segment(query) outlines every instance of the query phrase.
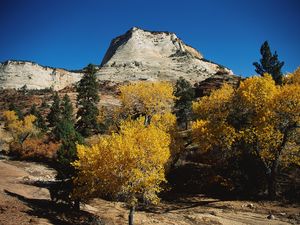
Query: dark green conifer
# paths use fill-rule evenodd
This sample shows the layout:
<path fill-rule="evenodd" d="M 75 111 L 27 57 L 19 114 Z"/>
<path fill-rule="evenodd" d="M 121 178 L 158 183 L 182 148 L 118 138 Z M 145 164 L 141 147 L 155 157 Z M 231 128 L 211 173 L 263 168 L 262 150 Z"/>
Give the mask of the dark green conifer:
<path fill-rule="evenodd" d="M 10 103 L 9 106 L 9 110 L 14 111 L 15 111 L 15 112 L 19 119 L 23 119 L 24 117 L 24 115 L 20 108 L 13 103 Z"/>
<path fill-rule="evenodd" d="M 97 122 L 97 117 L 99 113 L 97 106 L 99 100 L 99 96 L 98 91 L 99 85 L 95 74 L 96 72 L 95 66 L 89 64 L 85 69 L 85 73 L 83 77 L 80 81 L 77 87 L 77 105 L 78 109 L 77 116 L 78 121 L 76 125 L 77 130 L 82 136 L 86 137 L 91 135 L 95 132 L 99 132 L 99 126 Z"/>
<path fill-rule="evenodd" d="M 44 118 L 40 112 L 37 108 L 36 104 L 34 103 L 30 109 L 29 112 L 29 114 L 34 115 L 36 118 L 35 124 L 39 129 L 40 127 L 41 131 L 46 132 L 48 128 L 47 129 L 46 123 L 44 119 Z"/>
<path fill-rule="evenodd" d="M 62 119 L 64 119 L 68 121 L 73 121 L 73 107 L 70 99 L 68 95 L 66 94 L 65 94 L 62 101 L 61 108 Z"/>
<path fill-rule="evenodd" d="M 265 41 L 262 46 L 261 45 L 260 52 L 262 57 L 259 62 L 254 62 L 253 65 L 254 65 L 256 69 L 255 70 L 258 74 L 262 75 L 265 73 L 269 73 L 273 78 L 277 85 L 278 84 L 282 84 L 282 79 L 283 75 L 281 71 L 282 68 L 285 62 L 281 62 L 278 60 L 278 56 L 276 50 L 274 54 L 273 55 L 271 51 L 269 45 L 267 41 Z"/>
<path fill-rule="evenodd" d="M 47 117 L 49 123 L 49 127 L 53 127 L 52 128 L 56 127 L 59 123 L 61 118 L 60 105 L 60 99 L 57 92 L 55 92 L 52 97 L 53 102 L 50 108 L 50 111 Z"/>
<path fill-rule="evenodd" d="M 184 78 L 180 77 L 177 81 L 175 86 L 175 90 L 174 95 L 178 98 L 175 102 L 175 112 L 177 117 L 177 121 L 179 125 L 185 125 L 186 130 L 187 128 L 188 122 L 191 118 L 192 110 L 192 100 L 193 102 L 195 96 L 195 92 L 193 88 L 190 83 L 186 80 Z"/>
<path fill-rule="evenodd" d="M 54 136 L 62 143 L 57 153 L 58 171 L 56 177 L 58 181 L 57 186 L 51 190 L 51 195 L 54 200 L 59 201 L 57 200 L 64 201 L 78 208 L 78 200 L 74 201 L 70 197 L 74 187 L 73 184 L 73 179 L 76 175 L 76 172 L 74 168 L 71 164 L 73 162 L 77 159 L 77 155 L 76 144 L 82 144 L 84 140 L 82 136 L 75 130 L 73 118 L 73 109 L 72 104 L 68 95 L 66 94 L 62 100 L 60 109 L 61 113 L 60 121 L 53 130 Z"/>

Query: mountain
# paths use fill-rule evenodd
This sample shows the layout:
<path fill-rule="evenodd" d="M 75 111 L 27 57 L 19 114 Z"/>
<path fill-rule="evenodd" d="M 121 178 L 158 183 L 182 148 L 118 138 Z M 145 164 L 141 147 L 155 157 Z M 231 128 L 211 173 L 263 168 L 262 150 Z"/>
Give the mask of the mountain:
<path fill-rule="evenodd" d="M 55 90 L 59 90 L 80 80 L 82 74 L 72 72 L 62 69 L 47 67 L 42 66 L 32 62 L 24 61 L 7 61 L 0 64 L 0 88 L 8 89 L 9 88 L 14 88 L 18 89 L 25 86 L 29 89 L 37 89 L 52 88 Z"/>
<path fill-rule="evenodd" d="M 100 80 L 112 80 L 118 82 L 126 80 L 132 81 L 135 80 L 167 80 L 172 81 L 176 80 L 181 76 L 193 83 L 198 82 L 216 74 L 220 74 L 233 75 L 232 71 L 218 64 L 206 60 L 201 53 L 192 47 L 187 45 L 173 33 L 167 32 L 159 32 L 147 31 L 134 27 L 122 35 L 114 39 L 113 39 L 101 63 L 101 67 L 97 74 Z"/>
<path fill-rule="evenodd" d="M 229 76 L 234 74 L 230 69 L 208 60 L 197 50 L 186 44 L 173 33 L 167 32 L 158 32 L 144 30 L 139 28 L 133 27 L 124 34 L 112 40 L 110 45 L 98 69 L 97 76 L 99 80 L 117 83 L 121 83 L 125 81 L 148 80 L 150 81 L 159 80 L 176 81 L 179 77 L 183 77 L 194 84 L 215 75 Z M 51 87 L 55 90 L 59 90 L 77 82 L 82 77 L 82 73 L 78 72 L 73 72 L 61 69 L 42 66 L 32 62 L 11 60 L 0 64 L 0 88 L 4 89 L 11 88 L 19 89 L 25 85 L 29 89 L 42 89 Z"/>

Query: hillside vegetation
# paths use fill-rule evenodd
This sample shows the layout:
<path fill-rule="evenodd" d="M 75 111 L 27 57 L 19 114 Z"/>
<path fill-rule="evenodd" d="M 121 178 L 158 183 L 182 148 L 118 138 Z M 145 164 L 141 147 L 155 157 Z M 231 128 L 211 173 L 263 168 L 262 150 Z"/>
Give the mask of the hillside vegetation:
<path fill-rule="evenodd" d="M 86 203 L 100 199 L 123 202 L 129 210 L 129 223 L 133 224 L 135 210 L 149 210 L 163 200 L 184 194 L 204 194 L 219 198 L 250 199 L 265 199 L 297 202 L 300 198 L 299 168 L 300 162 L 300 68 L 291 74 L 284 76 L 280 84 L 276 84 L 272 76 L 268 74 L 248 78 L 234 85 L 226 84 L 206 95 L 196 98 L 194 87 L 182 78 L 175 85 L 168 82 L 156 81 L 143 81 L 121 84 L 108 95 L 104 93 L 96 78 L 96 69 L 91 65 L 86 68 L 84 76 L 74 90 L 57 93 L 51 90 L 46 93 L 34 93 L 28 90 L 17 91 L 13 92 L 21 98 L 26 108 L 20 108 L 18 102 L 8 105 L 3 103 L 1 115 L 3 130 L 7 138 L 1 142 L 7 141 L 9 148 L 6 153 L 15 158 L 46 163 L 57 171 L 55 180 L 48 186 L 53 203 L 79 211 L 81 203 Z M 112 104 L 103 104 L 102 98 L 113 99 Z M 36 99 L 34 107 L 31 99 Z"/>

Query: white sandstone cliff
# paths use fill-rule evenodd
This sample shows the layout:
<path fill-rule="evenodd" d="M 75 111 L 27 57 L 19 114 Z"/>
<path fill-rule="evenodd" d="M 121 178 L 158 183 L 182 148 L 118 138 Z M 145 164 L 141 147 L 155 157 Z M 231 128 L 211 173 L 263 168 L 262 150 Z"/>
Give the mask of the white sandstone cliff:
<path fill-rule="evenodd" d="M 219 65 L 204 59 L 201 53 L 200 53 L 195 49 L 183 43 L 174 33 L 164 32 L 157 32 L 147 31 L 134 27 L 125 33 L 125 34 L 113 39 L 102 61 L 100 70 L 97 73 L 99 80 L 111 80 L 117 82 L 121 82 L 127 80 L 131 81 L 138 80 L 164 80 L 175 81 L 181 76 L 193 83 L 203 80 L 215 74 L 232 74 L 232 71 Z"/>
<path fill-rule="evenodd" d="M 116 83 L 127 81 L 147 80 L 152 81 L 158 80 L 175 81 L 181 76 L 192 83 L 196 83 L 214 75 L 233 75 L 232 71 L 218 64 L 206 60 L 200 52 L 193 48 L 187 45 L 173 33 L 148 31 L 134 27 L 124 34 L 112 40 L 99 68 L 97 74 L 98 79 L 104 81 L 110 81 Z M 7 61 L 0 64 L 0 88 L 22 88 L 25 84 L 28 89 L 42 89 L 51 87 L 55 90 L 59 90 L 64 88 L 79 81 L 83 74 L 72 72 L 66 70 L 42 66 L 32 62 L 22 61 Z"/>
<path fill-rule="evenodd" d="M 59 90 L 80 80 L 82 74 L 66 71 L 68 70 L 46 67 L 42 66 L 32 62 L 22 61 L 7 61 L 3 63 L 0 63 L 0 87 L 5 89 L 10 88 L 14 88 L 19 89 L 25 85 L 29 89 L 37 89 L 52 88 L 55 90 Z"/>

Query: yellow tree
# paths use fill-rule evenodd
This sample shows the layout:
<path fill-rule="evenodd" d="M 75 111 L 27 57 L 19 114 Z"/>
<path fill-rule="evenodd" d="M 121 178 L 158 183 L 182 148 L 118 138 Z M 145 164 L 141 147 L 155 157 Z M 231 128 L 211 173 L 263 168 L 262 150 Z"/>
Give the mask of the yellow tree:
<path fill-rule="evenodd" d="M 201 149 L 206 151 L 218 148 L 226 150 L 232 149 L 232 146 L 238 146 L 240 150 L 251 151 L 265 166 L 268 183 L 268 192 L 270 197 L 274 198 L 276 194 L 276 179 L 279 164 L 284 162 L 285 164 L 292 163 L 299 164 L 300 157 L 299 152 L 299 148 L 295 148 L 295 142 L 299 138 L 300 96 L 300 85 L 296 82 L 289 82 L 282 86 L 276 86 L 271 76 L 266 74 L 262 77 L 255 77 L 249 78 L 240 84 L 240 87 L 235 91 L 226 86 L 217 91 L 213 92 L 211 96 L 205 98 L 194 104 L 194 109 L 200 118 L 194 123 L 193 128 L 195 137 L 199 144 Z"/>
<path fill-rule="evenodd" d="M 36 119 L 36 117 L 32 115 L 29 115 L 25 116 L 23 120 L 20 120 L 17 115 L 15 111 L 9 111 L 9 110 L 3 112 L 3 116 L 5 121 L 5 125 L 6 129 L 10 132 L 14 140 L 14 141 L 18 141 L 18 143 L 22 145 L 22 144 L 30 134 L 32 134 L 37 131 L 35 126 L 34 123 Z"/>
<path fill-rule="evenodd" d="M 251 149 L 263 163 L 265 167 L 268 184 L 268 193 L 270 198 L 276 198 L 276 180 L 279 164 L 285 161 L 286 164 L 291 163 L 299 164 L 300 153 L 290 146 L 300 137 L 297 134 L 297 127 L 299 126 L 300 106 L 300 85 L 291 83 L 281 86 L 276 86 L 271 76 L 266 74 L 263 78 L 256 77 L 250 78 L 243 82 L 237 91 L 235 105 L 239 111 L 245 113 L 241 118 L 246 118 L 246 123 L 240 127 L 239 131 L 244 141 L 251 146 Z M 291 157 L 286 157 L 288 155 Z"/>
<path fill-rule="evenodd" d="M 210 96 L 206 96 L 202 98 L 198 101 L 193 103 L 193 110 L 196 116 L 197 116 L 197 120 L 193 123 L 192 127 L 193 135 L 201 150 L 204 151 L 209 151 L 214 149 L 225 150 L 230 150 L 232 145 L 238 137 L 238 135 L 235 130 L 233 126 L 229 123 L 227 119 L 231 109 L 231 104 L 234 93 L 234 89 L 229 85 L 225 84 L 221 89 L 213 91 Z"/>
<path fill-rule="evenodd" d="M 138 117 L 142 115 L 145 118 L 144 123 L 147 126 L 150 122 L 159 127 L 160 128 L 164 127 L 165 131 L 171 135 L 171 144 L 170 148 L 171 152 L 171 156 L 168 165 L 168 169 L 177 162 L 180 156 L 181 150 L 184 148 L 182 139 L 179 134 L 176 123 L 176 116 L 171 113 L 173 108 L 175 98 L 173 86 L 170 82 L 138 82 L 125 85 L 120 87 L 120 100 L 122 106 L 118 114 L 126 114 L 125 118 L 129 117 L 134 118 Z"/>
<path fill-rule="evenodd" d="M 109 196 L 126 200 L 130 207 L 129 220 L 129 224 L 133 224 L 133 216 L 134 208 L 140 199 L 150 203 L 157 203 L 159 199 L 157 195 L 162 189 L 161 184 L 165 182 L 165 168 L 170 156 L 170 150 L 169 148 L 171 141 L 170 135 L 166 132 L 167 128 L 163 125 L 150 124 L 147 126 L 144 125 L 144 119 L 141 117 L 136 120 L 129 120 L 121 122 L 119 133 L 113 133 L 110 135 L 100 137 L 99 142 L 91 146 L 77 145 L 78 160 L 73 163 L 78 172 L 78 176 L 75 181 L 77 187 L 74 196 L 80 198 L 84 197 L 86 198 L 110 195 Z"/>
<path fill-rule="evenodd" d="M 167 82 L 139 82 L 126 85 L 120 87 L 120 98 L 122 105 L 122 112 L 126 112 L 127 115 L 135 116 L 139 116 L 141 115 L 145 116 L 145 123 L 149 123 L 149 121 L 154 114 L 162 114 L 167 112 L 171 112 L 174 100 L 176 99 L 173 93 L 173 88 L 171 84 Z"/>
<path fill-rule="evenodd" d="M 298 67 L 294 73 L 289 74 L 283 78 L 284 85 L 285 84 L 296 84 L 300 85 L 300 67 Z"/>

